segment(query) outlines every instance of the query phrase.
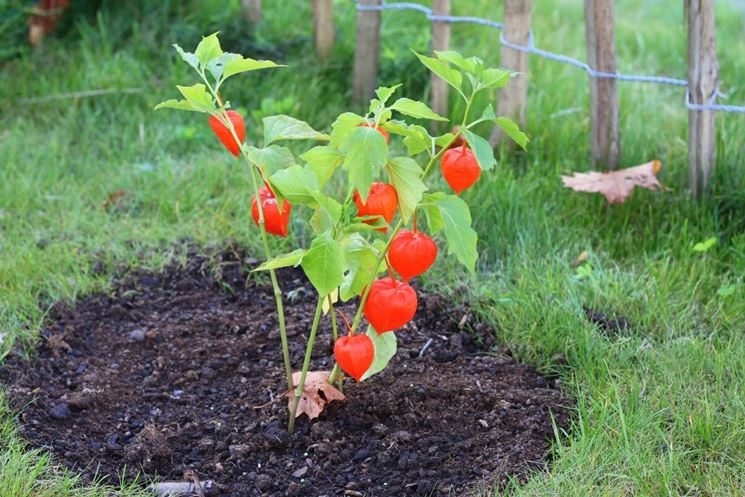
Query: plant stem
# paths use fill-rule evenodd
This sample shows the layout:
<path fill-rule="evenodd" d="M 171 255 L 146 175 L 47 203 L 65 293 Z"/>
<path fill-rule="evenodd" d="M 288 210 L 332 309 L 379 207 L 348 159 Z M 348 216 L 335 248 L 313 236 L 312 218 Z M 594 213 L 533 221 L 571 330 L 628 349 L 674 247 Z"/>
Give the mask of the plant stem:
<path fill-rule="evenodd" d="M 260 166 L 252 162 L 242 145 L 231 120 L 227 116 L 225 110 L 221 108 L 218 115 L 231 133 L 243 156 L 249 165 L 254 191 L 257 201 L 259 216 L 259 224 L 265 260 L 269 260 L 272 258 L 265 226 L 265 221 L 263 205 L 259 191 L 260 188 L 256 176 L 256 169 L 264 180 L 264 175 Z M 279 285 L 274 269 L 269 269 L 278 316 L 282 352 L 288 392 L 293 389 L 292 374 L 292 368 L 288 344 L 281 287 Z M 210 92 L 218 103 L 222 105 L 216 88 L 214 89 L 205 75 L 203 70 L 199 72 Z"/>
<path fill-rule="evenodd" d="M 278 320 L 285 373 L 289 392 L 293 388 L 292 377 L 292 369 L 286 330 L 285 317 L 281 290 L 274 269 L 269 269 L 278 316 Z M 264 252 L 266 260 L 271 259 L 271 254 L 264 222 L 263 212 L 263 208 L 259 206 L 260 218 L 260 229 Z M 251 173 L 254 189 L 256 192 L 257 204 L 261 206 L 258 183 L 254 169 L 252 168 Z"/>
<path fill-rule="evenodd" d="M 338 338 L 338 329 L 336 316 L 333 302 L 330 302 L 330 308 L 332 327 L 332 333 L 334 344 L 335 344 Z M 335 361 L 330 377 L 330 379 L 332 374 L 335 378 L 338 372 L 339 366 Z M 341 378 L 339 378 L 338 386 L 339 390 L 343 393 L 343 382 Z"/>
<path fill-rule="evenodd" d="M 294 431 L 295 427 L 296 415 L 299 402 L 303 392 L 306 378 L 309 367 L 313 348 L 322 310 L 323 302 L 327 296 L 319 296 L 310 333 L 307 344 L 301 374 L 297 388 L 295 390 L 289 419 L 288 430 L 291 435 Z"/>

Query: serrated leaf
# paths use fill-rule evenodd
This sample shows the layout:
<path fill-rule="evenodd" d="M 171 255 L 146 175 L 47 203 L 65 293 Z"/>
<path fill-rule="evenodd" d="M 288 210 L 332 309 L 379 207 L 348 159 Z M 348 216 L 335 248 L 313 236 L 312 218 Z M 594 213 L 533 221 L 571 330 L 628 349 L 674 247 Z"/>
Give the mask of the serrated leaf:
<path fill-rule="evenodd" d="M 239 55 L 238 57 L 232 58 L 225 63 L 223 73 L 223 79 L 226 79 L 236 74 L 263 69 L 283 67 L 270 60 L 257 60 L 249 58 L 245 58 Z"/>
<path fill-rule="evenodd" d="M 252 146 L 247 146 L 246 151 L 249 158 L 252 162 L 259 165 L 267 175 L 272 175 L 279 170 L 287 168 L 295 164 L 295 160 L 291 151 L 285 147 L 275 145 L 271 145 L 263 148 L 259 148 Z"/>
<path fill-rule="evenodd" d="M 463 133 L 470 147 L 473 151 L 479 165 L 482 170 L 491 170 L 496 164 L 492 147 L 487 140 L 469 130 L 463 130 Z"/>
<path fill-rule="evenodd" d="M 493 105 L 490 102 L 484 109 L 480 118 L 479 117 L 479 121 L 488 121 L 495 122 L 495 121 L 497 117 L 495 113 Z"/>
<path fill-rule="evenodd" d="M 375 90 L 375 93 L 382 104 L 385 104 L 388 100 L 398 88 L 402 86 L 402 84 L 398 84 L 391 87 L 380 87 Z"/>
<path fill-rule="evenodd" d="M 345 237 L 342 243 L 347 269 L 342 283 L 340 287 L 340 296 L 343 301 L 347 301 L 352 298 L 360 294 L 365 286 L 368 285 L 377 272 L 376 270 L 378 255 L 371 245 L 358 233 L 353 233 Z"/>
<path fill-rule="evenodd" d="M 301 264 L 306 275 L 319 294 L 323 296 L 327 295 L 334 291 L 342 282 L 344 274 L 344 255 L 341 246 L 338 241 L 334 240 L 329 233 L 323 233 L 315 238 L 312 242 L 310 248 L 303 258 Z"/>
<path fill-rule="evenodd" d="M 200 61 L 198 57 L 193 53 L 184 51 L 178 44 L 172 44 L 182 59 L 195 69 L 199 70 Z"/>
<path fill-rule="evenodd" d="M 240 55 L 231 53 L 224 53 L 206 64 L 206 68 L 213 76 L 216 82 L 220 80 L 223 74 L 224 70 L 225 64 L 231 60 L 242 57 Z"/>
<path fill-rule="evenodd" d="M 362 381 L 384 370 L 387 366 L 389 362 L 395 355 L 397 351 L 397 338 L 394 332 L 388 332 L 378 335 L 372 326 L 369 326 L 366 333 L 370 337 L 373 342 L 374 348 L 374 357 L 373 362 L 366 372 L 359 380 Z"/>
<path fill-rule="evenodd" d="M 269 179 L 279 203 L 285 198 L 294 203 L 307 205 L 312 208 L 318 207 L 318 197 L 320 194 L 318 182 L 317 178 L 313 172 L 299 165 L 294 165 L 285 169 L 281 169 L 272 175 Z"/>
<path fill-rule="evenodd" d="M 404 224 L 408 222 L 427 188 L 421 179 L 422 169 L 416 161 L 407 157 L 393 157 L 388 163 L 386 167 L 390 181 L 397 193 L 399 202 L 399 207 Z"/>
<path fill-rule="evenodd" d="M 388 132 L 404 136 L 404 143 L 407 148 L 409 155 L 416 155 L 430 148 L 432 144 L 430 135 L 425 128 L 419 125 L 408 125 L 402 121 L 391 120 L 385 123 L 382 127 Z"/>
<path fill-rule="evenodd" d="M 158 104 L 154 107 L 154 110 L 157 110 L 165 108 L 171 108 L 175 109 L 191 111 L 196 112 L 205 112 L 207 111 L 195 109 L 189 101 L 183 100 L 170 99 L 170 100 L 165 101 Z"/>
<path fill-rule="evenodd" d="M 475 271 L 475 264 L 478 257 L 477 246 L 477 234 L 471 227 L 471 216 L 467 204 L 460 198 L 454 195 L 444 195 L 435 201 L 435 205 L 439 208 L 445 236 L 448 244 L 448 253 L 455 254 L 456 258 L 471 271 Z"/>
<path fill-rule="evenodd" d="M 357 127 L 348 134 L 342 146 L 342 151 L 345 153 L 343 167 L 348 173 L 350 182 L 358 190 L 363 202 L 365 202 L 374 178 L 378 175 L 380 169 L 386 162 L 388 149 L 384 138 L 377 130 L 367 127 Z"/>
<path fill-rule="evenodd" d="M 522 148 L 525 149 L 529 140 L 526 134 L 522 132 L 517 124 L 511 120 L 505 117 L 497 117 L 494 121 L 506 134 Z"/>
<path fill-rule="evenodd" d="M 473 60 L 467 59 L 457 52 L 453 51 L 434 51 L 437 58 L 445 62 L 448 62 L 471 74 L 475 74 L 477 67 Z"/>
<path fill-rule="evenodd" d="M 462 91 L 462 74 L 457 70 L 450 67 L 445 63 L 437 59 L 425 56 L 414 52 L 419 59 L 426 67 L 453 87 L 465 98 L 465 96 Z"/>
<path fill-rule="evenodd" d="M 276 141 L 285 140 L 328 140 L 329 136 L 315 130 L 305 122 L 286 115 L 276 115 L 263 118 L 264 128 L 264 136 L 265 144 L 268 145 Z"/>
<path fill-rule="evenodd" d="M 405 115 L 416 118 L 440 121 L 448 121 L 448 119 L 437 114 L 425 104 L 422 102 L 406 98 L 402 98 L 394 102 L 391 108 Z"/>
<path fill-rule="evenodd" d="M 289 253 L 279 255 L 263 263 L 252 271 L 253 272 L 286 267 L 296 267 L 299 265 L 307 251 L 306 249 L 297 249 Z"/>
<path fill-rule="evenodd" d="M 338 116 L 334 123 L 332 125 L 332 131 L 330 134 L 330 145 L 334 147 L 340 147 L 345 141 L 348 135 L 357 127 L 365 121 L 363 117 L 350 112 L 346 112 Z"/>
<path fill-rule="evenodd" d="M 203 66 L 206 66 L 209 62 L 223 54 L 218 37 L 218 33 L 214 33 L 206 37 L 203 37 L 195 50 L 194 54 Z"/>
<path fill-rule="evenodd" d="M 217 111 L 212 98 L 204 84 L 196 84 L 190 87 L 182 86 L 177 86 L 177 88 L 184 97 L 191 105 L 194 111 L 210 113 Z"/>
<path fill-rule="evenodd" d="M 317 146 L 309 150 L 300 156 L 308 165 L 311 171 L 315 173 L 318 179 L 319 185 L 322 188 L 331 177 L 337 168 L 342 164 L 344 157 L 343 153 L 336 148 L 328 146 Z"/>

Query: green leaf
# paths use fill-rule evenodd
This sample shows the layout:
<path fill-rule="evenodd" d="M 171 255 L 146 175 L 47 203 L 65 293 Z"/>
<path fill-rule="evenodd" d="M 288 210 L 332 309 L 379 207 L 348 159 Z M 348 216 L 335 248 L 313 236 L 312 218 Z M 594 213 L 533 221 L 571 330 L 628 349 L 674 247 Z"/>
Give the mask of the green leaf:
<path fill-rule="evenodd" d="M 276 64 L 275 62 L 268 60 L 257 60 L 249 58 L 245 58 L 239 55 L 238 57 L 232 58 L 226 61 L 222 75 L 224 80 L 236 74 L 263 69 L 271 68 L 286 67 Z"/>
<path fill-rule="evenodd" d="M 736 285 L 728 285 L 724 286 L 721 286 L 717 291 L 717 295 L 721 297 L 726 297 L 731 295 L 735 293 L 736 289 Z"/>
<path fill-rule="evenodd" d="M 178 44 L 172 44 L 182 59 L 195 69 L 199 71 L 199 66 L 200 62 L 198 57 L 194 54 L 189 52 L 184 51 Z"/>
<path fill-rule="evenodd" d="M 428 224 L 430 234 L 436 233 L 443 229 L 445 225 L 440 209 L 436 203 L 447 195 L 443 192 L 435 192 L 437 193 L 423 195 L 423 202 L 420 206 L 424 212 L 427 219 L 427 226 Z"/>
<path fill-rule="evenodd" d="M 520 130 L 517 124 L 511 120 L 505 117 L 497 117 L 494 121 L 506 134 L 522 148 L 525 149 L 529 140 L 526 134 Z"/>
<path fill-rule="evenodd" d="M 431 148 L 432 144 L 431 138 L 426 129 L 419 125 L 408 125 L 402 121 L 392 120 L 385 123 L 382 127 L 388 132 L 404 136 L 404 144 L 406 145 L 409 155 L 415 155 Z"/>
<path fill-rule="evenodd" d="M 319 193 L 317 199 L 319 206 L 311 217 L 310 224 L 316 234 L 320 234 L 333 229 L 336 224 L 340 221 L 342 213 L 342 205 L 334 199 L 323 194 Z"/>
<path fill-rule="evenodd" d="M 348 172 L 350 181 L 357 190 L 365 203 L 374 178 L 378 175 L 379 170 L 386 162 L 388 149 L 384 138 L 377 130 L 367 127 L 358 127 L 349 133 L 342 146 L 342 150 L 345 154 L 343 168 Z"/>
<path fill-rule="evenodd" d="M 216 112 L 216 108 L 213 101 L 204 84 L 196 84 L 190 87 L 180 86 L 176 87 L 189 103 L 195 111 L 210 113 Z"/>
<path fill-rule="evenodd" d="M 207 112 L 200 109 L 195 109 L 189 101 L 183 100 L 179 100 L 172 99 L 165 101 L 158 104 L 154 107 L 154 110 L 157 110 L 165 108 L 171 108 L 175 109 L 191 111 L 196 112 Z"/>
<path fill-rule="evenodd" d="M 484 109 L 481 116 L 478 121 L 487 121 L 496 122 L 496 116 L 493 105 L 490 102 Z"/>
<path fill-rule="evenodd" d="M 338 241 L 334 240 L 329 233 L 323 233 L 314 239 L 311 244 L 310 248 L 303 258 L 301 264 L 310 282 L 316 289 L 320 296 L 324 296 L 329 294 L 341 284 L 344 276 L 344 254 Z"/>
<path fill-rule="evenodd" d="M 386 332 L 379 336 L 372 326 L 369 326 L 366 333 L 370 337 L 373 342 L 374 348 L 374 357 L 373 362 L 369 368 L 361 378 L 360 381 L 363 381 L 372 376 L 384 370 L 387 366 L 389 362 L 395 355 L 397 351 L 397 338 L 394 332 Z"/>
<path fill-rule="evenodd" d="M 508 70 L 492 68 L 486 68 L 479 77 L 479 81 L 484 88 L 502 88 L 507 86 L 512 73 Z"/>
<path fill-rule="evenodd" d="M 449 144 L 451 144 L 451 140 L 453 140 L 455 134 L 448 132 L 440 136 L 435 139 L 435 144 L 438 146 L 443 147 Z"/>
<path fill-rule="evenodd" d="M 285 140 L 303 140 L 307 139 L 314 140 L 328 140 L 329 136 L 315 130 L 305 122 L 286 115 L 276 115 L 263 118 L 264 128 L 264 137 L 266 145 L 276 141 Z"/>
<path fill-rule="evenodd" d="M 318 207 L 318 197 L 320 194 L 318 181 L 316 175 L 311 171 L 299 165 L 294 165 L 287 168 L 279 170 L 270 177 L 269 181 L 273 187 L 279 203 L 285 198 L 293 203 L 304 204 L 314 208 Z"/>
<path fill-rule="evenodd" d="M 424 103 L 406 98 L 400 98 L 391 107 L 391 109 L 395 110 L 405 115 L 416 118 L 440 121 L 448 121 L 448 119 L 437 114 L 433 111 Z"/>
<path fill-rule="evenodd" d="M 340 296 L 343 301 L 347 301 L 355 296 L 360 295 L 363 289 L 377 273 L 376 269 L 378 256 L 375 250 L 359 233 L 352 233 L 344 238 L 342 242 L 346 264 L 348 269 L 344 276 L 343 282 L 340 287 Z"/>
<path fill-rule="evenodd" d="M 448 62 L 471 74 L 475 74 L 477 67 L 473 60 L 465 59 L 460 53 L 453 51 L 434 51 L 437 58 L 445 62 Z"/>
<path fill-rule="evenodd" d="M 297 249 L 289 253 L 279 255 L 263 263 L 251 272 L 253 272 L 292 266 L 297 267 L 301 262 L 307 251 L 306 249 Z"/>
<path fill-rule="evenodd" d="M 443 222 L 444 233 L 448 243 L 448 253 L 454 254 L 460 262 L 473 272 L 478 255 L 477 248 L 477 234 L 471 227 L 471 216 L 467 204 L 460 198 L 454 195 L 445 195 L 439 197 L 434 204 L 439 208 L 441 219 L 436 222 Z"/>
<path fill-rule="evenodd" d="M 240 55 L 231 53 L 223 53 L 223 54 L 207 63 L 206 68 L 213 76 L 216 82 L 220 81 L 221 77 L 222 77 L 225 65 L 229 61 L 241 57 Z"/>
<path fill-rule="evenodd" d="M 696 243 L 693 248 L 693 251 L 698 252 L 707 252 L 716 245 L 717 241 L 717 237 L 712 237 L 702 242 Z"/>
<path fill-rule="evenodd" d="M 332 126 L 330 145 L 336 147 L 340 147 L 345 141 L 348 135 L 357 127 L 365 121 L 363 117 L 350 112 L 340 114 Z"/>
<path fill-rule="evenodd" d="M 341 151 L 335 148 L 328 146 L 318 146 L 309 150 L 300 156 L 308 165 L 311 170 L 315 173 L 318 179 L 319 185 L 322 188 L 325 183 L 330 179 L 336 169 L 342 164 L 344 157 Z"/>
<path fill-rule="evenodd" d="M 203 37 L 201 41 L 198 45 L 194 53 L 194 54 L 198 59 L 202 66 L 206 66 L 209 62 L 223 54 L 218 37 L 218 33 L 214 33 L 206 37 Z"/>
<path fill-rule="evenodd" d="M 463 133 L 470 147 L 473 151 L 477 161 L 482 170 L 491 170 L 496 165 L 496 161 L 494 157 L 493 150 L 489 142 L 480 136 L 468 130 L 463 130 Z"/>
<path fill-rule="evenodd" d="M 246 151 L 250 160 L 261 167 L 267 175 L 271 175 L 278 171 L 289 167 L 295 164 L 295 160 L 291 151 L 285 147 L 273 145 L 263 148 L 259 148 L 252 146 L 247 146 Z"/>
<path fill-rule="evenodd" d="M 462 91 L 462 74 L 458 71 L 450 67 L 445 63 L 437 59 L 425 56 L 414 52 L 419 59 L 427 68 L 445 81 L 459 92 L 464 99 L 466 98 Z"/>
<path fill-rule="evenodd" d="M 398 88 L 402 86 L 402 84 L 398 84 L 391 87 L 380 87 L 375 90 L 375 93 L 379 99 L 380 103 L 385 104 L 388 100 Z"/>
<path fill-rule="evenodd" d="M 386 167 L 391 183 L 396 190 L 398 197 L 400 211 L 405 224 L 409 221 L 427 188 L 421 179 L 422 169 L 416 161 L 408 157 L 393 157 L 388 163 Z"/>

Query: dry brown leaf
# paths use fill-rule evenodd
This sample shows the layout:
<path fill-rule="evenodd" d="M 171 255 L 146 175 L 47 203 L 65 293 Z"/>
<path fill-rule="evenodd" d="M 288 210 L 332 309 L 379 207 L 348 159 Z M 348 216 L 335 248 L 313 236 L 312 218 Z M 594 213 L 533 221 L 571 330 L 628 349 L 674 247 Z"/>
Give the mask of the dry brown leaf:
<path fill-rule="evenodd" d="M 589 253 L 586 251 L 582 251 L 577 258 L 573 261 L 572 266 L 576 267 L 582 264 L 588 260 L 589 258 Z"/>
<path fill-rule="evenodd" d="M 101 203 L 100 208 L 107 210 L 111 208 L 120 208 L 120 203 L 125 195 L 128 193 L 122 189 L 117 190 L 107 194 L 107 198 Z"/>
<path fill-rule="evenodd" d="M 626 201 L 636 186 L 655 191 L 659 189 L 669 191 L 669 189 L 663 186 L 658 180 L 656 176 L 661 167 L 661 162 L 657 159 L 644 164 L 620 170 L 605 172 L 573 173 L 573 176 L 562 176 L 563 185 L 576 191 L 602 193 L 606 198 L 609 204 L 618 204 Z"/>
<path fill-rule="evenodd" d="M 324 409 L 326 404 L 336 400 L 346 400 L 346 397 L 337 389 L 328 383 L 328 379 L 330 375 L 330 371 L 315 371 L 307 373 L 302 396 L 299 401 L 296 417 L 305 414 L 311 419 L 316 419 Z M 301 374 L 297 372 L 292 374 L 293 386 L 297 387 Z M 294 396 L 294 388 L 288 395 L 288 410 L 291 410 Z"/>

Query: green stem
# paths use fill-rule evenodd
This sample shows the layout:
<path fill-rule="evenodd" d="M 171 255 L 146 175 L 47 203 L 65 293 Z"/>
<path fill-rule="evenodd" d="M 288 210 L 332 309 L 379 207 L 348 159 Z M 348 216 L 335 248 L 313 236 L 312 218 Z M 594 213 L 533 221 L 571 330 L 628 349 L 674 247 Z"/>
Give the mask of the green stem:
<path fill-rule="evenodd" d="M 293 385 L 292 378 L 292 369 L 287 336 L 284 310 L 282 296 L 282 292 L 274 269 L 269 269 L 278 316 L 278 322 L 280 330 L 280 335 L 284 366 L 288 391 L 292 389 Z M 260 201 L 259 188 L 258 183 L 254 169 L 252 167 L 251 175 L 256 196 L 259 207 L 260 219 L 260 231 L 266 260 L 271 259 L 271 253 L 264 221 L 262 202 Z"/>
<path fill-rule="evenodd" d="M 330 307 L 332 327 L 332 333 L 333 339 L 334 345 L 338 338 L 338 329 L 336 316 L 333 302 L 330 302 Z M 329 379 L 333 376 L 334 380 L 339 373 L 339 365 L 335 362 L 331 373 Z M 338 384 L 338 388 L 343 394 L 343 383 L 340 377 Z M 333 383 L 331 380 L 329 383 Z"/>
<path fill-rule="evenodd" d="M 269 261 L 272 257 L 266 230 L 263 205 L 259 192 L 260 188 L 256 176 L 256 169 L 264 180 L 264 175 L 259 165 L 252 162 L 242 145 L 233 125 L 222 107 L 218 115 L 229 130 L 251 170 L 251 176 L 259 214 L 259 225 L 265 259 Z M 274 269 L 269 269 L 278 316 L 282 352 L 288 392 L 293 389 L 292 374 L 292 368 L 287 337 L 285 318 L 281 289 Z M 207 87 L 217 102 L 221 102 L 217 93 L 217 89 L 213 89 L 202 70 L 200 74 Z"/>
<path fill-rule="evenodd" d="M 324 299 L 328 296 L 319 296 L 319 297 L 305 353 L 301 374 L 297 388 L 295 390 L 289 419 L 288 430 L 291 435 L 294 431 L 295 427 L 296 415 L 299 402 L 303 392 L 306 378 L 309 367 L 313 348 L 322 310 Z"/>

